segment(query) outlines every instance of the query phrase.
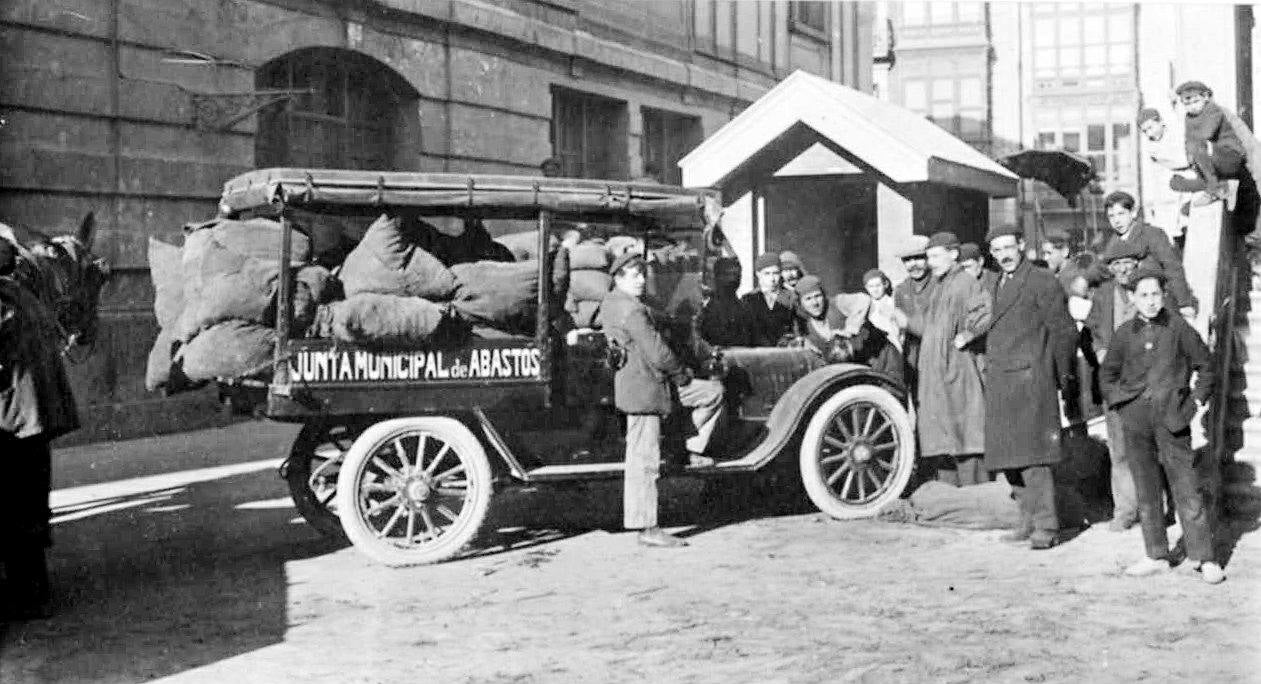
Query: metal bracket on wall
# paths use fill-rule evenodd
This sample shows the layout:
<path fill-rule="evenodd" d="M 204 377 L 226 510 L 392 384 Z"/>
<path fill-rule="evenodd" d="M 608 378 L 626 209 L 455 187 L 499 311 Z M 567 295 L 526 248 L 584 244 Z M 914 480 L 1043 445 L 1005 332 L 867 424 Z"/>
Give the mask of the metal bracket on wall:
<path fill-rule="evenodd" d="M 312 89 L 282 89 L 260 90 L 230 93 L 211 93 L 199 92 L 180 87 L 189 97 L 192 107 L 192 122 L 197 129 L 212 131 L 226 131 L 266 107 L 289 99 L 298 95 L 315 93 Z"/>

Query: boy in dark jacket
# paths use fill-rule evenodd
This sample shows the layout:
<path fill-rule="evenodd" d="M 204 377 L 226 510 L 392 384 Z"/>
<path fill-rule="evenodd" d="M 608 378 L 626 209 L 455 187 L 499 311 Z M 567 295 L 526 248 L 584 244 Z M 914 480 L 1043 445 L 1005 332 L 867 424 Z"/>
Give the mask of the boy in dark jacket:
<path fill-rule="evenodd" d="M 613 277 L 614 287 L 602 302 L 599 316 L 608 339 L 625 350 L 625 361 L 615 374 L 615 406 L 627 415 L 624 490 L 624 527 L 641 530 L 638 541 L 644 546 L 681 547 L 685 542 L 661 530 L 657 523 L 658 504 L 656 483 L 660 473 L 660 419 L 673 411 L 676 392 L 680 404 L 689 409 L 697 433 L 686 440 L 690 467 L 714 465 L 703 453 L 720 417 L 724 388 L 720 381 L 695 379 L 657 330 L 651 310 L 641 301 L 646 283 L 646 266 L 642 255 L 629 252 L 615 259 L 609 271 Z"/>
<path fill-rule="evenodd" d="M 1213 389 L 1214 377 L 1208 350 L 1198 335 L 1182 317 L 1171 313 L 1164 307 L 1166 277 L 1161 271 L 1143 268 L 1130 279 L 1137 316 L 1115 330 L 1100 369 L 1101 386 L 1108 406 L 1120 412 L 1128 458 L 1136 486 L 1140 521 L 1147 557 L 1124 570 L 1128 576 L 1144 576 L 1170 569 L 1171 561 L 1162 508 L 1161 471 L 1168 477 L 1184 536 L 1188 557 L 1209 584 L 1223 581 L 1224 573 L 1214 556 L 1208 509 L 1198 486 L 1199 479 L 1191 446 L 1190 427 L 1198 405 L 1206 403 Z M 1194 391 L 1189 386 L 1192 372 L 1199 374 Z"/>

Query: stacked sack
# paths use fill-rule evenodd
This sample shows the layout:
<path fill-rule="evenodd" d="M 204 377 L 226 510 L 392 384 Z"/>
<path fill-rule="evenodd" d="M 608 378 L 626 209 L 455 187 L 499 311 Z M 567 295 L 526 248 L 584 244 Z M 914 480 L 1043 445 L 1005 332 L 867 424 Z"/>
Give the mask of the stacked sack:
<path fill-rule="evenodd" d="M 149 258 L 155 291 L 155 313 L 161 330 L 150 354 L 146 388 L 173 390 L 219 377 L 242 377 L 261 373 L 270 367 L 274 345 L 274 330 L 280 266 L 279 251 L 281 228 L 278 221 L 260 218 L 241 221 L 222 218 L 203 223 L 186 225 L 183 249 L 150 239 Z M 310 242 L 305 234 L 294 230 L 292 242 L 294 321 L 299 328 L 311 325 L 318 305 L 336 295 L 336 282 L 326 268 L 305 264 L 310 255 Z"/>
<path fill-rule="evenodd" d="M 570 272 L 568 296 L 565 307 L 572 317 L 576 328 L 589 328 L 594 327 L 601 303 L 611 287 L 612 280 L 607 271 L 612 260 L 608 247 L 604 242 L 589 240 L 568 247 Z"/>

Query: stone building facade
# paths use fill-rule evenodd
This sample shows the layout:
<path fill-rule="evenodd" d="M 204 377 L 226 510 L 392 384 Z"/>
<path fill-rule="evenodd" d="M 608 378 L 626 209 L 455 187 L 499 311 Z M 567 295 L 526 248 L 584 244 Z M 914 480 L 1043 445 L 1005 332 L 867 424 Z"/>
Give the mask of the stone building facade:
<path fill-rule="evenodd" d="M 871 80 L 871 5 L 857 2 L 737 2 L 710 0 L 603 2 L 591 0 L 11 0 L 0 7 L 0 221 L 48 232 L 68 231 L 90 209 L 101 227 L 97 248 L 114 265 L 115 277 L 104 295 L 101 341 L 92 359 L 72 369 L 88 426 L 78 439 L 99 439 L 189 428 L 221 421 L 213 390 L 164 399 L 143 391 L 145 358 L 156 331 L 145 251 L 150 237 L 179 244 L 181 224 L 212 217 L 223 181 L 254 166 L 287 165 L 534 175 L 544 157 L 560 156 L 568 176 L 632 178 L 655 166 L 666 181 L 678 181 L 676 160 L 786 75 L 799 68 L 866 90 Z"/>

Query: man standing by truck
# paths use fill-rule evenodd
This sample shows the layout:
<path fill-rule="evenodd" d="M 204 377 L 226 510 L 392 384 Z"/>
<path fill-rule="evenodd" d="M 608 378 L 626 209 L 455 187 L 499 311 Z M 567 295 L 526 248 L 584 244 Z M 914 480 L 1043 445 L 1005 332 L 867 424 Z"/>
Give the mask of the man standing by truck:
<path fill-rule="evenodd" d="M 724 386 L 717 380 L 693 379 L 691 372 L 670 348 L 654 324 L 652 312 L 641 300 L 646 282 L 646 263 L 640 254 L 629 252 L 617 257 L 610 269 L 614 286 L 601 305 L 600 318 L 610 344 L 620 348 L 624 356 L 614 378 L 615 405 L 627 417 L 624 488 L 624 527 L 640 530 L 639 543 L 646 546 L 669 547 L 683 546 L 686 542 L 659 529 L 657 483 L 660 471 L 661 418 L 671 413 L 674 407 L 674 394 L 682 406 L 690 408 L 695 433 L 686 440 L 690 467 L 713 465 L 713 460 L 703 454 L 720 417 Z"/>

